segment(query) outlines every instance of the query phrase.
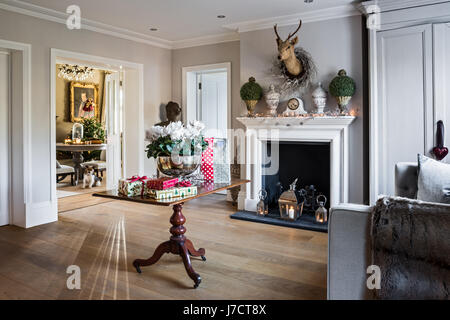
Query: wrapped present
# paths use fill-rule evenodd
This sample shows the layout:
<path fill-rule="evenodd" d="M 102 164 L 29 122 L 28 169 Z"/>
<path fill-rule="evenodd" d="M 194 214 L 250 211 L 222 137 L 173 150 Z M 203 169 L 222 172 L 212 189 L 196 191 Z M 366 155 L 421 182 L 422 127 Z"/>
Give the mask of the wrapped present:
<path fill-rule="evenodd" d="M 126 179 L 121 179 L 119 180 L 118 189 L 119 193 L 123 195 L 131 197 L 138 196 L 144 197 L 148 194 L 147 181 L 149 180 L 146 175 L 142 177 L 138 176 L 133 176 L 132 178 Z"/>
<path fill-rule="evenodd" d="M 205 138 L 205 141 L 208 142 L 208 146 L 206 150 L 204 151 L 202 155 L 201 172 L 205 181 L 214 181 L 214 166 L 213 168 L 214 159 L 213 154 L 214 156 L 213 148 L 214 150 L 214 138 Z"/>
<path fill-rule="evenodd" d="M 191 187 L 192 185 L 192 183 L 188 180 L 184 180 L 186 181 L 182 181 L 176 184 L 178 185 L 175 186 L 180 187 Z"/>
<path fill-rule="evenodd" d="M 197 186 L 191 186 L 189 187 L 181 187 L 173 188 L 162 190 L 149 190 L 148 196 L 157 200 L 168 200 L 176 198 L 180 198 L 197 195 Z"/>
<path fill-rule="evenodd" d="M 227 140 L 225 139 L 217 139 L 217 137 L 214 141 L 213 158 L 213 175 L 215 183 L 229 183 L 231 180 L 230 168 L 230 164 Z"/>
<path fill-rule="evenodd" d="M 151 179 L 147 181 L 147 185 L 148 189 L 161 190 L 172 188 L 176 186 L 178 182 L 178 178 L 162 177 L 161 178 L 155 179 Z"/>

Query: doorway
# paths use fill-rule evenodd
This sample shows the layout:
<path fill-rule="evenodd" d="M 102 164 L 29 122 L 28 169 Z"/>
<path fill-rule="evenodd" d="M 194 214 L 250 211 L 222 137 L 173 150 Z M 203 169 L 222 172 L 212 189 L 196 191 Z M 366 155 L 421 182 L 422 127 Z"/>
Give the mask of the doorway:
<path fill-rule="evenodd" d="M 205 137 L 210 138 L 214 138 L 214 150 L 227 150 L 228 154 L 219 152 L 216 153 L 225 155 L 225 161 L 229 161 L 231 152 L 227 139 L 228 135 L 227 129 L 231 126 L 231 62 L 224 63 L 186 67 L 182 68 L 182 89 L 183 101 L 182 99 L 184 121 L 188 123 L 196 120 L 204 123 L 206 128 L 205 133 Z M 220 191 L 219 194 L 227 195 L 227 191 Z"/>
<path fill-rule="evenodd" d="M 9 51 L 0 48 L 0 226 L 2 226 L 10 224 L 10 184 L 10 162 L 11 164 L 10 155 L 10 129 L 11 117 L 10 113 L 11 97 L 11 90 L 10 55 Z"/>
<path fill-rule="evenodd" d="M 202 65 L 183 68 L 183 86 L 182 84 L 183 95 L 184 121 L 189 122 L 196 120 L 203 122 L 206 126 L 208 133 L 210 137 L 225 139 L 231 120 L 231 63 L 219 63 L 221 64 Z"/>
<path fill-rule="evenodd" d="M 122 177 L 122 123 L 122 97 L 120 93 L 122 89 L 122 71 L 109 68 L 90 67 L 87 63 L 82 63 L 78 61 L 59 59 L 56 68 L 55 80 L 56 84 L 56 151 L 57 199 L 104 191 L 115 187 L 114 182 Z M 71 72 L 76 69 L 85 70 L 84 79 L 75 78 Z M 82 129 L 79 133 L 82 137 L 76 138 L 78 132 Z M 85 174 L 85 170 L 90 170 L 89 174 Z M 77 128 L 81 125 L 81 129 Z"/>
<path fill-rule="evenodd" d="M 51 90 L 53 119 L 56 119 L 58 107 L 57 97 L 58 65 L 63 64 L 76 65 L 93 69 L 102 75 L 98 77 L 101 83 L 88 80 L 81 84 L 81 88 L 88 84 L 91 89 L 99 85 L 98 92 L 99 98 L 95 101 L 100 105 L 94 106 L 92 116 L 104 131 L 104 140 L 95 142 L 89 142 L 84 147 L 98 149 L 96 158 L 81 162 L 82 168 L 93 167 L 97 164 L 102 164 L 102 169 L 94 171 L 94 175 L 102 179 L 101 186 L 90 189 L 83 189 L 83 179 L 78 186 L 72 186 L 70 178 L 65 178 L 71 189 L 75 187 L 73 198 L 71 193 L 62 199 L 57 193 L 57 168 L 56 153 L 61 147 L 71 149 L 63 142 L 57 141 L 58 132 L 56 123 L 60 120 L 52 120 L 52 156 L 55 166 L 52 198 L 56 203 L 60 197 L 58 205 L 60 209 L 63 204 L 67 211 L 66 203 L 75 203 L 77 209 L 81 206 L 75 197 L 80 197 L 80 202 L 87 198 L 86 205 L 92 205 L 91 193 L 116 189 L 120 178 L 126 177 L 128 173 L 132 175 L 138 174 L 142 175 L 144 159 L 142 153 L 145 143 L 143 125 L 143 65 L 124 61 L 60 50 L 52 49 L 52 79 Z M 83 107 L 83 100 L 76 103 L 79 110 Z M 69 162 L 65 165 L 71 165 L 72 160 L 68 158 Z M 69 111 L 76 109 L 74 105 Z M 81 118 L 81 124 L 86 125 Z M 72 121 L 71 125 L 78 121 Z"/>

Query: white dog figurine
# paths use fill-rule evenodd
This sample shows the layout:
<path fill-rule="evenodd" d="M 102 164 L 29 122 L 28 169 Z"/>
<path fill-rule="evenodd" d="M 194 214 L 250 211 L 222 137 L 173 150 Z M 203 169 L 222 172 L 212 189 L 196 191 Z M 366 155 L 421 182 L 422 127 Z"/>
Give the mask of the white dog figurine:
<path fill-rule="evenodd" d="M 102 178 L 97 177 L 94 173 L 94 168 L 92 167 L 86 167 L 84 171 L 83 185 L 83 189 L 87 187 L 90 188 L 91 188 L 94 186 L 101 186 L 101 184 Z"/>

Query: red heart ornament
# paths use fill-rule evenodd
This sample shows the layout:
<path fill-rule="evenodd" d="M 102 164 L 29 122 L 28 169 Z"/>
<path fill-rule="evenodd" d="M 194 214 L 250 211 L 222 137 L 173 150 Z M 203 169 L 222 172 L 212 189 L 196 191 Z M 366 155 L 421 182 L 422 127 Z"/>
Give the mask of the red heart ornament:
<path fill-rule="evenodd" d="M 447 147 L 435 147 L 433 150 L 433 152 L 437 160 L 439 160 L 439 161 L 445 158 L 447 155 L 449 151 Z"/>

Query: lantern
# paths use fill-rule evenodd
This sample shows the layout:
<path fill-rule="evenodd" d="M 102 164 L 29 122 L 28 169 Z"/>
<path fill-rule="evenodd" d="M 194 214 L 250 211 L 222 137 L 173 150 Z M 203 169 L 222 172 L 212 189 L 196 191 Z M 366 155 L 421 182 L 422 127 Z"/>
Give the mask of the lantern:
<path fill-rule="evenodd" d="M 327 203 L 327 198 L 323 195 L 319 195 L 316 199 L 317 202 L 319 206 L 315 213 L 315 219 L 316 223 L 323 224 L 327 223 L 327 217 L 328 213 L 326 208 L 325 207 L 326 201 Z"/>
<path fill-rule="evenodd" d="M 268 214 L 268 206 L 265 201 L 267 197 L 267 191 L 265 190 L 260 190 L 259 194 L 258 195 L 260 200 L 259 201 L 257 205 L 257 209 L 256 214 L 262 216 L 264 216 Z"/>
<path fill-rule="evenodd" d="M 278 200 L 280 212 L 280 215 L 282 219 L 294 221 L 298 219 L 302 215 L 303 207 L 303 202 L 299 205 L 295 191 L 295 190 L 298 179 L 296 179 L 290 186 L 290 190 L 283 192 Z"/>
<path fill-rule="evenodd" d="M 77 144 L 81 143 L 82 140 L 84 135 L 83 130 L 83 125 L 79 123 L 74 123 L 72 130 L 72 142 Z"/>

